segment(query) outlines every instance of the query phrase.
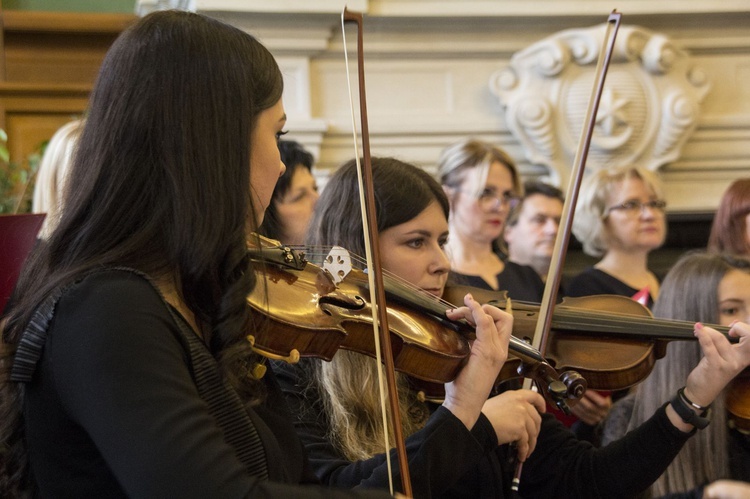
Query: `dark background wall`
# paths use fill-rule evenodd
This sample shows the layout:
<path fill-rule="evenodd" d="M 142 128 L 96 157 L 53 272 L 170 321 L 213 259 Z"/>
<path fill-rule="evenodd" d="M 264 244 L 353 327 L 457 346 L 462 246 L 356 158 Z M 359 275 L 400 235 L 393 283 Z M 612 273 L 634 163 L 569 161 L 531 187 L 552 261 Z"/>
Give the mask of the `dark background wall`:
<path fill-rule="evenodd" d="M 667 213 L 668 230 L 665 244 L 659 249 L 651 253 L 649 257 L 649 267 L 662 279 L 679 257 L 688 251 L 705 249 L 707 243 L 714 214 L 713 212 L 697 212 L 695 213 Z M 584 254 L 580 243 L 572 235 L 565 266 L 565 276 L 573 276 L 588 266 L 595 264 L 599 260 Z"/>

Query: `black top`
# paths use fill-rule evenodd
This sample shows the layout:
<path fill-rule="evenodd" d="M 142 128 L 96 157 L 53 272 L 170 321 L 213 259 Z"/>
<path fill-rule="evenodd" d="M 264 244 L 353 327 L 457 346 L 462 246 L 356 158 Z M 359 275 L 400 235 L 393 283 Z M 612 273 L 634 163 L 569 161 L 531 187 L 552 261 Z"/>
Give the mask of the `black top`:
<path fill-rule="evenodd" d="M 182 498 L 279 497 L 331 497 L 332 490 L 297 485 L 315 482 L 276 380 L 271 372 L 265 376 L 267 396 L 263 405 L 247 410 L 265 449 L 269 480 L 261 480 L 248 474 L 197 390 L 193 371 L 207 367 L 191 365 L 179 332 L 180 327 L 155 287 L 142 276 L 126 271 L 104 271 L 90 276 L 68 289 L 59 300 L 48 330 L 46 343 L 31 382 L 27 385 L 23 411 L 32 474 L 42 497 L 178 497 Z M 351 496 L 353 492 L 341 491 L 333 495 Z"/>
<path fill-rule="evenodd" d="M 662 472 L 678 452 L 690 435 L 675 428 L 669 421 L 663 406 L 651 419 L 619 441 L 603 449 L 595 449 L 590 444 L 580 441 L 551 415 L 544 414 L 536 450 L 524 465 L 521 483 L 521 496 L 545 498 L 630 497 L 649 486 Z M 425 427 L 407 438 L 407 450 L 415 497 L 496 498 L 508 497 L 514 466 L 508 445 L 495 446 L 495 437 L 488 420 L 482 415 L 471 432 L 446 408 L 437 407 Z M 295 427 L 308 452 L 312 466 L 323 483 L 338 486 L 387 487 L 384 453 L 356 463 L 348 462 L 329 438 L 330 422 L 315 388 L 310 385 L 311 364 L 318 360 L 303 360 L 298 366 L 276 364 L 279 382 L 292 411 L 296 416 Z"/>
<path fill-rule="evenodd" d="M 541 303 L 544 291 L 544 283 L 534 269 L 530 266 L 522 265 L 509 261 L 505 261 L 505 266 L 503 271 L 496 276 L 498 281 L 498 290 L 507 290 L 510 298 L 514 300 L 536 303 Z M 470 286 L 483 289 L 492 290 L 494 289 L 483 279 L 480 276 L 463 274 L 457 272 L 451 271 L 449 277 L 449 282 L 456 284 Z"/>
<path fill-rule="evenodd" d="M 594 267 L 589 267 L 568 282 L 565 289 L 567 296 L 577 297 L 606 294 L 610 294 L 631 297 L 641 290 L 633 288 L 611 275 Z M 648 306 L 650 309 L 653 305 L 653 297 L 649 294 Z"/>

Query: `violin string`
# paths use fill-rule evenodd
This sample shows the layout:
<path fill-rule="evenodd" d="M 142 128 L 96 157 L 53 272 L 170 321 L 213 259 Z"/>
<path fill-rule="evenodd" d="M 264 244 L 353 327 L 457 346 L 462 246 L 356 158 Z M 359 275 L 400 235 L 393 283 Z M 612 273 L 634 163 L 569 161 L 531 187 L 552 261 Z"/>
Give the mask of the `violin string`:
<path fill-rule="evenodd" d="M 604 325 L 636 335 L 642 334 L 632 331 L 637 328 L 657 334 L 661 332 L 672 337 L 682 337 L 686 339 L 692 338 L 692 334 L 687 333 L 693 331 L 695 323 L 690 321 L 660 319 L 649 316 L 641 316 L 613 311 L 592 310 L 583 308 L 569 307 L 563 305 L 558 307 L 555 314 L 559 319 L 565 319 L 565 324 L 574 327 L 584 328 Z M 713 328 L 724 333 L 728 332 L 728 327 L 717 325 L 708 325 Z"/>

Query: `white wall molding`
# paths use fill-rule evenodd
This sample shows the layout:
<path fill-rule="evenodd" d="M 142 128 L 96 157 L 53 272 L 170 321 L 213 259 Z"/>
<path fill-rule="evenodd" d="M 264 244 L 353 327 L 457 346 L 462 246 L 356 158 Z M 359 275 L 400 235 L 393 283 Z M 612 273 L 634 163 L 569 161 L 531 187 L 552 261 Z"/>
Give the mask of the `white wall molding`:
<path fill-rule="evenodd" d="M 494 141 L 516 158 L 524 176 L 544 176 L 548 168 L 527 160 L 520 142 L 511 134 L 502 105 L 489 89 L 490 75 L 509 64 L 513 54 L 561 30 L 586 28 L 603 22 L 613 5 L 583 0 L 255 0 L 193 0 L 194 10 L 225 20 L 257 36 L 276 55 L 286 79 L 285 103 L 289 117 L 290 137 L 301 140 L 318 158 L 317 173 L 323 183 L 332 169 L 353 155 L 339 14 L 345 2 L 351 10 L 365 12 L 365 63 L 373 154 L 396 156 L 434 171 L 436 160 L 443 146 L 470 135 Z M 747 0 L 620 0 L 616 6 L 623 14 L 623 26 L 638 26 L 666 37 L 708 75 L 713 86 L 701 103 L 694 130 L 675 159 L 661 167 L 671 211 L 709 210 L 715 207 L 722 192 L 734 178 L 750 175 L 750 52 L 750 7 Z"/>

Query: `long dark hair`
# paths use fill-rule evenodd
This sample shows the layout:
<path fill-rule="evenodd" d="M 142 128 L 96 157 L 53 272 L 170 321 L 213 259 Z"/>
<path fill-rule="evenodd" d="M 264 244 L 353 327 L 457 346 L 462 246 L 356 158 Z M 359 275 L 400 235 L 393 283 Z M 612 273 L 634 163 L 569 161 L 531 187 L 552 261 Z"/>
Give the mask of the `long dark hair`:
<path fill-rule="evenodd" d="M 372 158 L 374 191 L 379 232 L 411 220 L 417 216 L 432 202 L 438 202 L 447 219 L 449 211 L 449 202 L 440 184 L 426 172 L 417 167 L 393 158 Z M 356 164 L 355 160 L 350 160 L 339 168 L 330 178 L 318 201 L 308 232 L 308 243 L 313 246 L 326 246 L 339 245 L 361 256 L 365 256 L 362 222 L 359 210 L 342 209 L 342 200 L 359 200 Z"/>
<path fill-rule="evenodd" d="M 155 277 L 173 277 L 182 299 L 199 321 L 210 326 L 210 348 L 227 380 L 249 401 L 260 397 L 259 383 L 241 369 L 253 353 L 243 339 L 253 319 L 244 299 L 256 282 L 246 255 L 248 220 L 257 220 L 250 198 L 250 136 L 259 114 L 277 103 L 283 92 L 283 79 L 273 56 L 254 37 L 223 23 L 192 13 L 168 11 L 149 14 L 119 36 L 104 59 L 94 89 L 64 199 L 62 218 L 46 244 L 40 245 L 31 255 L 18 284 L 15 300 L 4 329 L 0 377 L 0 438 L 3 453 L 0 468 L 0 495 L 16 494 L 28 485 L 27 459 L 20 413 L 24 389 L 8 379 L 16 344 L 35 310 L 51 291 L 90 270 L 110 266 L 129 266 Z"/>
<path fill-rule="evenodd" d="M 686 254 L 673 266 L 662 283 L 660 293 L 653 310 L 655 317 L 715 324 L 719 322 L 719 286 L 724 277 L 734 269 L 750 273 L 750 260 L 723 254 L 711 254 L 696 252 Z M 728 478 L 729 466 L 725 397 L 723 393 L 713 402 L 713 412 L 711 424 L 688 441 L 664 472 L 649 489 L 649 497 L 657 497 L 693 489 L 698 486 L 721 478 Z M 634 395 L 634 408 L 627 430 L 632 430 L 644 422 L 685 383 L 686 378 L 704 356 L 698 341 L 673 341 L 668 344 L 665 356 L 657 362 L 652 372 L 638 387 Z"/>

